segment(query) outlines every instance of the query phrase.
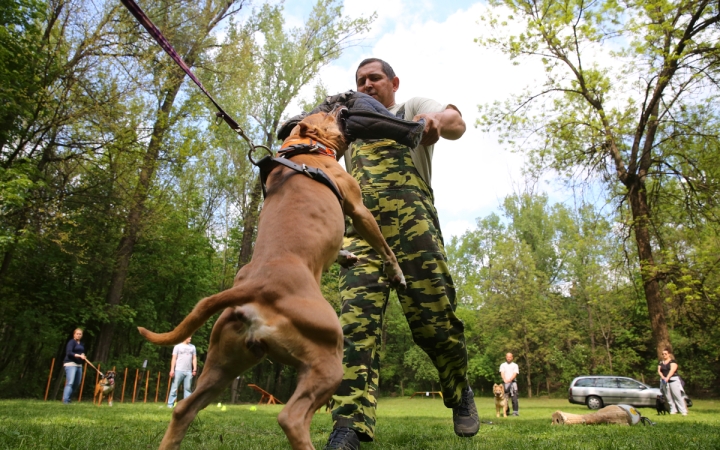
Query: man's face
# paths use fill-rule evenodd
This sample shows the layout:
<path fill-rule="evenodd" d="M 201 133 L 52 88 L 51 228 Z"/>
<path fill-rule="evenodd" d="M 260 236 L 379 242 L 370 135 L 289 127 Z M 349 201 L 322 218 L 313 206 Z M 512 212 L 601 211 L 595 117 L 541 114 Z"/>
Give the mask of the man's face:
<path fill-rule="evenodd" d="M 399 86 L 399 80 L 397 76 L 390 80 L 383 71 L 381 63 L 377 62 L 373 62 L 363 66 L 358 69 L 356 83 L 358 92 L 361 92 L 371 96 L 377 100 L 387 108 L 392 107 L 395 103 L 395 93 Z"/>
<path fill-rule="evenodd" d="M 507 353 L 506 356 L 506 360 L 509 364 L 510 363 L 513 361 L 513 355 L 511 353 Z"/>
<path fill-rule="evenodd" d="M 191 341 L 191 337 L 188 337 L 184 342 L 185 344 L 189 344 Z"/>

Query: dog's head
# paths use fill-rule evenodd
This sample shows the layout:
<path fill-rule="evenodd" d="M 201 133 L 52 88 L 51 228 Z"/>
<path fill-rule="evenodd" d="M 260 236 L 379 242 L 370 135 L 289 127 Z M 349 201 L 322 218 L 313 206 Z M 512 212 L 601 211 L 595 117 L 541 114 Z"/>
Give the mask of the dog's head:
<path fill-rule="evenodd" d="M 115 371 L 111 370 L 109 371 L 107 371 L 102 378 L 108 383 L 113 384 L 116 376 L 116 375 Z"/>
<path fill-rule="evenodd" d="M 494 384 L 493 387 L 493 392 L 494 396 L 499 397 L 505 396 L 504 395 L 504 389 L 503 385 L 498 384 Z"/>
<path fill-rule="evenodd" d="M 340 156 L 344 153 L 348 146 L 344 131 L 344 121 L 348 109 L 340 105 L 328 113 L 320 112 L 306 116 L 293 128 L 287 139 L 297 138 L 296 137 L 313 139 L 335 150 Z"/>

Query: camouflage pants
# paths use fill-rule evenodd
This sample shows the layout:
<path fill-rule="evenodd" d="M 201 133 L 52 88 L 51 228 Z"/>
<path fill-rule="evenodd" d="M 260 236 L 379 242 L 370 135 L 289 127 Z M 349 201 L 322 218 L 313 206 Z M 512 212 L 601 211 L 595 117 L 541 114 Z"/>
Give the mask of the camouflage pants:
<path fill-rule="evenodd" d="M 460 404 L 461 390 L 467 386 L 467 354 L 465 344 L 463 323 L 455 314 L 455 290 L 448 268 L 436 213 L 432 201 L 432 194 L 414 186 L 409 186 L 382 191 L 364 191 L 364 203 L 375 216 L 386 239 L 395 252 L 407 282 L 407 289 L 397 293 L 414 340 L 428 355 L 438 370 L 445 405 L 451 408 Z M 382 322 L 391 290 L 382 273 L 382 262 L 374 250 L 351 230 L 345 240 L 345 248 L 358 256 L 360 260 L 357 265 L 342 272 L 340 283 L 342 310 L 340 318 L 345 340 L 343 364 L 345 372 L 342 382 L 333 399 L 335 407 L 333 413 L 334 427 L 352 427 L 363 441 L 373 440 L 375 431 Z"/>

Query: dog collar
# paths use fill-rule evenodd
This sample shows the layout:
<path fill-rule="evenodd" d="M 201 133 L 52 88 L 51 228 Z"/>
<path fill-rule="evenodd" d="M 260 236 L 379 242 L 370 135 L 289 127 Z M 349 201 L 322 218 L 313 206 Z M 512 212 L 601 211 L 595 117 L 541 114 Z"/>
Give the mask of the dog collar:
<path fill-rule="evenodd" d="M 309 147 L 308 152 L 317 153 L 335 158 L 336 158 L 336 151 L 310 138 L 299 138 L 295 139 L 290 139 L 285 141 L 278 152 L 280 154 L 292 151 L 306 146 Z"/>

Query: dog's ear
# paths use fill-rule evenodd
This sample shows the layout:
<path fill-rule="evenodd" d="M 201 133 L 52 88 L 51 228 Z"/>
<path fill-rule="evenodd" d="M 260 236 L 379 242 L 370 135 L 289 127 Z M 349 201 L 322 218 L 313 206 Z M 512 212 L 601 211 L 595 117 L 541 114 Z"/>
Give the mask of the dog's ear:
<path fill-rule="evenodd" d="M 307 137 L 315 133 L 316 129 L 316 127 L 315 126 L 304 122 L 300 122 L 298 125 L 299 129 L 299 135 L 302 137 Z"/>

